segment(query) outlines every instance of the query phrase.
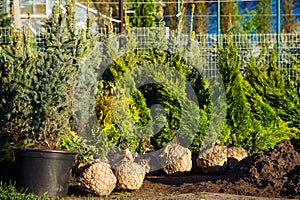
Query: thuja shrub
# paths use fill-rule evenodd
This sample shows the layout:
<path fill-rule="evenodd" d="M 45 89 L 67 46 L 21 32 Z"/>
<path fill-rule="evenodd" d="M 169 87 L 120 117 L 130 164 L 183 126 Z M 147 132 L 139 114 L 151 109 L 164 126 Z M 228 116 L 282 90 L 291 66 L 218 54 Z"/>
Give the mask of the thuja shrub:
<path fill-rule="evenodd" d="M 240 73 L 241 61 L 237 49 L 233 45 L 229 43 L 227 47 L 221 48 L 218 53 L 218 58 L 217 62 L 219 70 L 222 76 L 223 81 L 225 86 L 227 103 L 227 109 L 226 124 L 230 127 L 230 131 L 225 132 L 231 136 L 222 136 L 230 141 L 221 141 L 224 142 L 229 142 L 229 144 L 236 146 L 244 146 L 252 143 L 248 142 L 251 141 L 254 133 L 249 132 L 253 125 L 251 117 L 250 105 L 247 100 L 245 92 L 245 84 L 243 80 L 242 74 Z"/>
<path fill-rule="evenodd" d="M 152 34 L 157 38 L 153 48 L 141 50 L 135 50 L 134 41 L 134 36 L 129 33 L 125 44 L 130 46 L 125 47 L 124 53 L 121 57 L 116 55 L 117 49 L 113 42 L 108 42 L 104 44 L 105 51 L 108 55 L 102 55 L 104 60 L 111 60 L 113 61 L 105 71 L 99 83 L 96 105 L 96 110 L 102 133 L 109 139 L 111 143 L 123 149 L 128 148 L 132 151 L 143 152 L 150 149 L 154 150 L 165 146 L 171 142 L 179 143 L 183 141 L 192 145 L 191 149 L 197 151 L 201 147 L 201 143 L 207 128 L 209 107 L 210 101 L 205 98 L 209 96 L 207 84 L 197 71 L 192 69 L 192 65 L 185 60 L 183 56 L 176 54 L 176 46 L 172 47 L 166 40 L 164 35 L 156 34 Z M 144 70 L 153 75 L 149 80 L 150 84 L 145 84 L 138 88 L 136 88 L 140 80 L 139 78 L 144 76 Z M 197 106 L 192 100 L 187 93 L 187 83 L 191 85 L 201 106 Z M 121 110 L 127 110 L 125 112 L 134 123 L 128 123 L 125 116 L 123 121 Z M 182 106 L 189 106 L 191 111 L 184 110 Z M 182 80 L 177 79 L 176 75 L 182 77 Z M 173 75 L 167 74 L 171 71 L 174 71 Z M 194 50 L 190 49 L 191 52 L 197 52 L 197 49 Z M 183 101 L 188 105 L 181 105 Z M 140 129 L 136 127 L 143 127 L 146 129 Z M 200 115 L 200 121 L 196 116 Z M 195 134 L 197 139 L 193 141 Z M 118 96 L 121 94 L 127 94 L 123 96 Z M 183 116 L 188 116 L 184 120 Z M 132 71 L 137 72 L 131 74 Z M 173 88 L 169 88 L 170 84 Z M 128 90 L 128 87 L 133 88 Z"/>
<path fill-rule="evenodd" d="M 164 117 L 166 117 L 166 121 L 164 125 L 151 139 L 151 144 L 156 148 L 160 148 L 165 146 L 173 140 L 175 136 L 181 138 L 186 138 L 184 140 L 191 145 L 191 150 L 197 150 L 200 148 L 202 140 L 206 131 L 208 120 L 208 115 L 204 107 L 208 105 L 209 101 L 204 100 L 203 96 L 208 96 L 208 90 L 205 90 L 205 83 L 197 70 L 190 70 L 194 67 L 181 55 L 177 55 L 176 53 L 172 53 L 172 49 L 170 47 L 170 51 L 163 52 L 163 53 L 155 49 L 149 52 L 144 60 L 151 62 L 157 62 L 157 64 L 164 66 L 166 70 L 173 70 L 177 72 L 179 76 L 183 77 L 183 80 L 180 84 L 173 88 L 168 88 L 167 86 L 172 84 L 172 80 L 166 80 L 166 85 L 155 84 L 147 85 L 141 88 L 141 90 L 146 99 L 148 106 L 158 104 L 162 106 L 166 116 L 162 115 L 158 115 L 156 119 L 162 122 Z M 197 97 L 198 105 L 195 104 L 189 97 L 190 94 L 187 93 L 187 83 L 191 86 Z M 189 99 L 185 103 L 190 105 L 193 110 L 190 114 L 186 115 L 188 117 L 184 119 L 184 112 L 186 112 L 182 105 L 184 99 Z M 186 122 L 192 124 L 194 123 L 198 125 L 196 130 Z M 168 77 L 162 73 L 160 76 Z M 156 71 L 158 74 L 162 72 Z M 201 117 L 197 118 L 198 114 Z M 199 91 L 200 88 L 204 90 Z M 192 112 L 199 112 L 196 114 Z M 190 137 L 190 140 L 186 139 Z"/>
<path fill-rule="evenodd" d="M 103 51 L 98 53 L 101 58 L 100 71 L 105 70 L 99 82 L 98 90 L 96 96 L 95 109 L 100 127 L 100 131 L 94 136 L 99 137 L 103 137 L 108 139 L 107 144 L 109 147 L 116 146 L 124 149 L 128 148 L 133 152 L 143 152 L 147 147 L 148 141 L 146 135 L 151 135 L 151 131 L 149 128 L 148 132 L 140 133 L 138 129 L 134 128 L 135 126 L 145 126 L 150 118 L 150 110 L 146 105 L 144 97 L 141 94 L 139 90 L 129 88 L 136 88 L 133 77 L 125 75 L 137 65 L 138 60 L 133 51 L 133 46 L 124 47 L 126 53 L 121 57 L 115 52 L 118 52 L 118 46 L 113 39 L 115 35 L 112 35 L 111 38 L 104 42 L 103 47 Z M 127 40 L 132 40 L 133 35 L 131 35 L 126 38 L 122 38 L 130 45 L 134 45 L 134 42 L 130 42 Z M 125 115 L 129 116 L 130 120 L 127 119 Z M 145 135 L 142 137 L 137 137 L 140 135 Z M 125 116 L 125 120 L 121 118 Z M 109 65 L 106 64 L 108 61 Z"/>
<path fill-rule="evenodd" d="M 114 35 L 109 31 L 108 39 L 104 41 L 102 50 L 99 56 L 102 60 L 101 62 L 100 71 L 104 71 L 99 83 L 96 101 L 96 111 L 101 131 L 94 137 L 106 138 L 110 141 L 106 143 L 109 146 L 117 146 L 123 149 L 128 148 L 132 151 L 143 152 L 147 150 L 154 150 L 165 146 L 169 143 L 180 143 L 187 146 L 191 144 L 190 149 L 194 151 L 200 151 L 210 119 L 211 103 L 209 99 L 208 84 L 200 74 L 199 70 L 192 67 L 191 60 L 198 65 L 200 64 L 199 57 L 200 52 L 198 46 L 192 43 L 186 46 L 189 49 L 183 49 L 182 43 L 186 43 L 187 38 L 172 32 L 168 40 L 165 32 L 161 28 L 149 30 L 149 36 L 145 45 L 151 44 L 151 47 L 144 49 L 137 48 L 137 39 L 134 33 L 136 30 L 130 30 L 129 25 L 126 25 L 127 32 L 126 35 L 121 36 L 122 40 L 114 40 Z M 137 88 L 139 78 L 145 75 L 143 70 L 147 70 L 152 77 L 147 79 L 149 83 Z M 193 95 L 187 93 L 187 86 L 190 85 L 194 91 L 198 102 L 192 100 Z M 179 21 L 180 25 L 177 32 L 181 33 L 182 20 Z M 123 41 L 123 46 L 119 49 L 119 41 Z M 172 74 L 167 74 L 171 71 L 175 72 Z M 182 76 L 182 81 L 177 78 Z M 183 108 L 188 106 L 189 110 Z"/>
<path fill-rule="evenodd" d="M 210 85 L 201 75 L 183 56 L 179 56 L 170 48 L 171 44 L 167 41 L 156 39 L 158 48 L 136 51 L 134 45 L 126 47 L 126 53 L 119 57 L 114 54 L 116 46 L 109 43 L 106 44 L 108 55 L 102 55 L 104 60 L 109 58 L 113 61 L 104 73 L 103 79 L 99 82 L 99 90 L 97 95 L 96 108 L 98 118 L 102 131 L 112 144 L 124 149 L 128 148 L 132 151 L 143 152 L 150 149 L 158 149 L 173 141 L 176 134 L 183 138 L 191 138 L 189 149 L 196 152 L 202 148 L 210 123 L 215 123 L 213 118 L 216 113 L 212 113 L 213 106 L 210 98 L 214 95 L 209 92 Z M 217 64 L 225 86 L 226 100 L 226 105 L 217 105 L 227 107 L 226 113 L 225 124 L 216 125 L 216 129 L 222 129 L 222 133 L 218 136 L 222 143 L 231 146 L 240 146 L 251 152 L 271 148 L 279 141 L 285 139 L 299 138 L 299 113 L 299 94 L 294 81 L 290 79 L 285 69 L 277 67 L 277 55 L 275 50 L 267 62 L 263 54 L 258 58 L 250 58 L 246 63 L 242 63 L 240 53 L 228 37 L 228 44 L 219 47 Z M 163 66 L 167 69 L 175 70 L 186 80 L 178 83 L 175 92 L 162 84 L 148 84 L 136 89 L 136 78 L 144 74 L 127 75 L 134 69 L 151 65 L 153 63 L 157 66 Z M 197 97 L 198 105 L 192 109 L 202 117 L 197 119 L 197 130 L 193 134 L 188 124 L 182 130 L 181 134 L 177 132 L 181 124 L 184 111 L 180 105 L 181 97 L 175 94 L 186 94 L 187 83 L 191 85 Z M 123 109 L 134 123 L 128 123 L 122 119 L 122 113 L 115 109 L 115 104 L 119 108 Z M 162 77 L 168 77 L 158 67 L 155 73 L 161 78 L 153 78 L 152 82 L 160 82 Z M 138 132 L 135 126 L 145 127 L 150 124 L 146 132 Z M 190 114 L 189 122 L 193 123 L 196 115 Z M 197 56 L 197 47 L 192 47 L 191 51 Z M 241 67 L 248 69 L 243 75 L 240 71 Z M 126 94 L 125 99 L 120 96 L 116 98 L 117 94 Z M 135 41 L 132 34 L 127 40 Z M 150 110 L 152 105 L 161 105 Z M 135 89 L 127 90 L 128 85 Z M 172 79 L 164 80 L 168 83 Z M 157 115 L 152 116 L 154 110 Z M 218 130 L 213 134 L 219 134 Z M 213 83 L 217 85 L 222 83 Z"/>
<path fill-rule="evenodd" d="M 275 145 L 275 143 L 283 139 L 288 139 L 299 138 L 299 108 L 300 104 L 299 99 L 299 95 L 296 90 L 295 83 L 291 78 L 287 70 L 283 67 L 279 68 L 277 64 L 277 50 L 272 50 L 270 59 L 266 62 L 261 62 L 263 59 L 252 59 L 249 63 L 249 70 L 245 78 L 252 87 L 252 94 L 249 95 L 248 99 L 252 100 L 254 96 L 260 104 L 264 104 L 266 105 L 264 110 L 256 105 L 253 105 L 253 112 L 256 116 L 264 119 L 265 123 L 261 125 L 268 127 L 270 124 L 274 124 L 273 134 L 265 135 L 266 140 L 265 144 L 267 147 L 271 147 Z"/>
<path fill-rule="evenodd" d="M 279 141 L 285 139 L 290 139 L 296 137 L 299 132 L 298 128 L 294 121 L 298 119 L 298 111 L 293 110 L 299 106 L 297 94 L 292 82 L 284 69 L 278 69 L 277 64 L 277 58 L 275 53 L 271 56 L 270 60 L 266 62 L 262 54 L 260 58 L 252 58 L 247 64 L 247 71 L 244 77 L 240 71 L 242 62 L 238 51 L 230 41 L 226 47 L 221 47 L 218 56 L 218 67 L 222 76 L 226 88 L 227 104 L 227 111 L 226 122 L 221 139 L 223 143 L 235 146 L 241 146 L 250 152 L 271 148 Z M 290 107 L 284 110 L 282 104 L 285 103 Z"/>

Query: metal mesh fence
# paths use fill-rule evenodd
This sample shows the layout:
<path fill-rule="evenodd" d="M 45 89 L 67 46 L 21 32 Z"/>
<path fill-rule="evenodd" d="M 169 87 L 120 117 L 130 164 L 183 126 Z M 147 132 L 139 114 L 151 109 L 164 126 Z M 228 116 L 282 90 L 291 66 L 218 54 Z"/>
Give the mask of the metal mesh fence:
<path fill-rule="evenodd" d="M 50 32 L 51 32 L 51 29 L 47 29 L 47 30 L 43 28 L 37 29 L 32 29 L 30 26 L 26 28 L 26 31 L 31 35 L 31 39 L 32 45 L 33 47 L 37 47 L 38 44 L 43 44 L 45 41 L 46 34 L 43 33 Z M 10 37 L 10 32 L 13 31 L 17 31 L 20 33 L 20 37 L 22 32 L 21 30 L 14 30 L 10 28 L 0 28 L 0 45 L 3 44 L 1 45 L 9 44 L 13 38 Z"/>
<path fill-rule="evenodd" d="M 292 66 L 300 56 L 300 33 L 291 33 L 289 34 L 281 34 L 279 44 L 277 40 L 277 34 L 235 34 L 229 35 L 221 34 L 223 35 L 210 34 L 196 35 L 194 39 L 197 43 L 201 53 L 198 57 L 201 57 L 203 67 L 205 71 L 205 75 L 209 77 L 215 77 L 217 72 L 217 55 L 218 45 L 224 45 L 228 44 L 228 39 L 230 39 L 237 49 L 242 60 L 243 65 L 241 71 L 245 70 L 247 61 L 251 58 L 258 58 L 263 53 L 266 63 L 273 52 L 274 48 L 278 50 L 278 54 L 279 58 L 278 67 L 287 68 L 292 77 L 293 75 Z M 142 49 L 145 48 L 150 48 L 156 41 L 156 36 L 162 31 L 163 31 L 162 35 L 169 37 L 169 32 L 167 28 L 160 29 L 138 28 L 135 31 L 137 38 L 138 48 Z M 189 39 L 189 35 L 182 35 L 179 42 L 188 43 Z"/>
<path fill-rule="evenodd" d="M 9 33 L 10 29 L 8 28 L 0 28 L 0 43 L 3 44 L 8 44 L 9 42 Z"/>
<path fill-rule="evenodd" d="M 225 45 L 229 42 L 227 40 L 230 38 L 235 46 L 238 50 L 239 54 L 243 61 L 243 65 L 241 71 L 245 70 L 247 61 L 251 58 L 258 58 L 264 52 L 265 61 L 267 62 L 273 52 L 274 48 L 278 48 L 279 50 L 278 54 L 279 58 L 278 67 L 283 67 L 287 69 L 293 77 L 292 66 L 299 57 L 300 53 L 299 43 L 300 35 L 298 32 L 293 34 L 282 34 L 280 38 L 280 43 L 277 42 L 277 34 L 236 34 L 228 36 L 229 35 L 219 35 L 220 44 Z M 209 34 L 207 35 L 197 35 L 195 39 L 199 42 L 199 46 L 204 50 L 202 55 L 204 63 L 204 67 L 208 76 L 215 76 L 217 69 L 216 64 L 218 44 L 218 36 Z"/>
<path fill-rule="evenodd" d="M 277 34 L 242 34 L 222 35 L 210 34 L 196 35 L 194 39 L 197 43 L 201 53 L 202 66 L 205 71 L 205 76 L 212 77 L 216 76 L 217 70 L 217 54 L 218 44 L 227 44 L 229 37 L 238 50 L 239 54 L 243 61 L 244 65 L 241 70 L 245 70 L 247 59 L 258 57 L 262 52 L 265 47 L 267 47 L 267 52 L 265 52 L 265 58 L 267 62 L 270 57 L 270 55 L 275 47 L 280 49 L 279 56 L 279 61 L 280 67 L 284 67 L 288 69 L 292 77 L 293 75 L 292 67 L 296 60 L 300 58 L 300 33 L 280 34 L 280 43 L 277 42 Z M 160 28 L 143 28 L 132 29 L 136 36 L 137 42 L 137 49 L 148 49 L 154 47 L 158 37 L 164 37 L 169 38 L 170 34 L 169 29 L 164 27 Z M 8 36 L 10 29 L 0 28 L 0 44 L 9 44 L 9 36 Z M 33 42 L 42 43 L 43 41 L 44 34 L 41 34 L 46 30 L 41 30 L 39 31 L 30 33 L 37 35 L 38 40 Z M 108 31 L 104 28 L 98 30 L 98 34 L 102 41 L 108 36 Z M 189 40 L 189 35 L 180 35 L 180 42 L 187 43 Z M 114 29 L 113 31 L 116 35 L 119 29 Z"/>

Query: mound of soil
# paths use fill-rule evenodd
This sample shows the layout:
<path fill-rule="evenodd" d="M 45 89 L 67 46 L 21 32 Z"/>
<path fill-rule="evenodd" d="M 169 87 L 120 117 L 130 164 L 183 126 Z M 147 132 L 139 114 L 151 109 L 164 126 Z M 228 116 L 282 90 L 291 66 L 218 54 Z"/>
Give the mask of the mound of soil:
<path fill-rule="evenodd" d="M 300 165 L 298 165 L 285 176 L 285 181 L 283 187 L 281 191 L 281 195 L 286 196 L 299 196 L 300 194 Z"/>
<path fill-rule="evenodd" d="M 147 176 L 142 187 L 139 191 L 134 191 L 133 194 L 140 196 L 159 194 L 178 194 L 189 193 L 198 194 L 202 192 L 227 193 L 227 194 L 244 195 L 262 197 L 289 197 L 300 198 L 300 156 L 289 141 L 282 141 L 275 145 L 274 149 L 258 152 L 242 160 L 233 170 L 229 171 L 224 175 L 197 175 L 169 176 Z"/>
<path fill-rule="evenodd" d="M 231 181 L 236 181 L 243 180 L 251 184 L 255 185 L 259 188 L 273 187 L 277 191 L 282 189 L 282 188 L 285 183 L 290 181 L 289 179 L 293 177 L 296 178 L 296 172 L 299 176 L 299 172 L 300 171 L 296 170 L 296 166 L 300 165 L 300 156 L 298 152 L 294 150 L 294 148 L 290 142 L 290 141 L 285 140 L 280 142 L 271 150 L 262 151 L 254 154 L 242 160 L 229 174 L 231 178 Z"/>

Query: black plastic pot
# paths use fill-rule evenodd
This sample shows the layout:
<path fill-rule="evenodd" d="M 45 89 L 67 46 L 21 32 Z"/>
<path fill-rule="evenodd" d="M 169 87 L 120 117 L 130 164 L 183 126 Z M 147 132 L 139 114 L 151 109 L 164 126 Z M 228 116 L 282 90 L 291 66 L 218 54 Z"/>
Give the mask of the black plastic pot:
<path fill-rule="evenodd" d="M 68 190 L 68 184 L 73 163 L 76 153 L 74 152 L 52 150 L 36 149 L 25 149 L 17 148 L 14 149 L 15 153 L 16 166 L 16 181 L 18 188 L 26 189 L 27 192 L 36 194 L 41 195 L 47 193 L 48 197 L 63 197 L 67 196 Z"/>

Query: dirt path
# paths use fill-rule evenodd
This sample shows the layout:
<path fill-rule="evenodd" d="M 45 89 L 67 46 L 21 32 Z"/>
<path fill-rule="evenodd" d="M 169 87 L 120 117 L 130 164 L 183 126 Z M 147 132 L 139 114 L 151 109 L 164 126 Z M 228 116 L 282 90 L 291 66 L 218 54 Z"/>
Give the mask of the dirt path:
<path fill-rule="evenodd" d="M 235 195 L 220 193 L 214 193 L 202 192 L 198 194 L 190 193 L 177 195 L 163 196 L 164 195 L 160 196 L 140 197 L 132 197 L 126 198 L 124 199 L 133 200 L 180 200 L 279 200 L 284 199 L 286 200 L 286 198 L 273 198 L 259 197 L 247 196 L 239 195 Z"/>

